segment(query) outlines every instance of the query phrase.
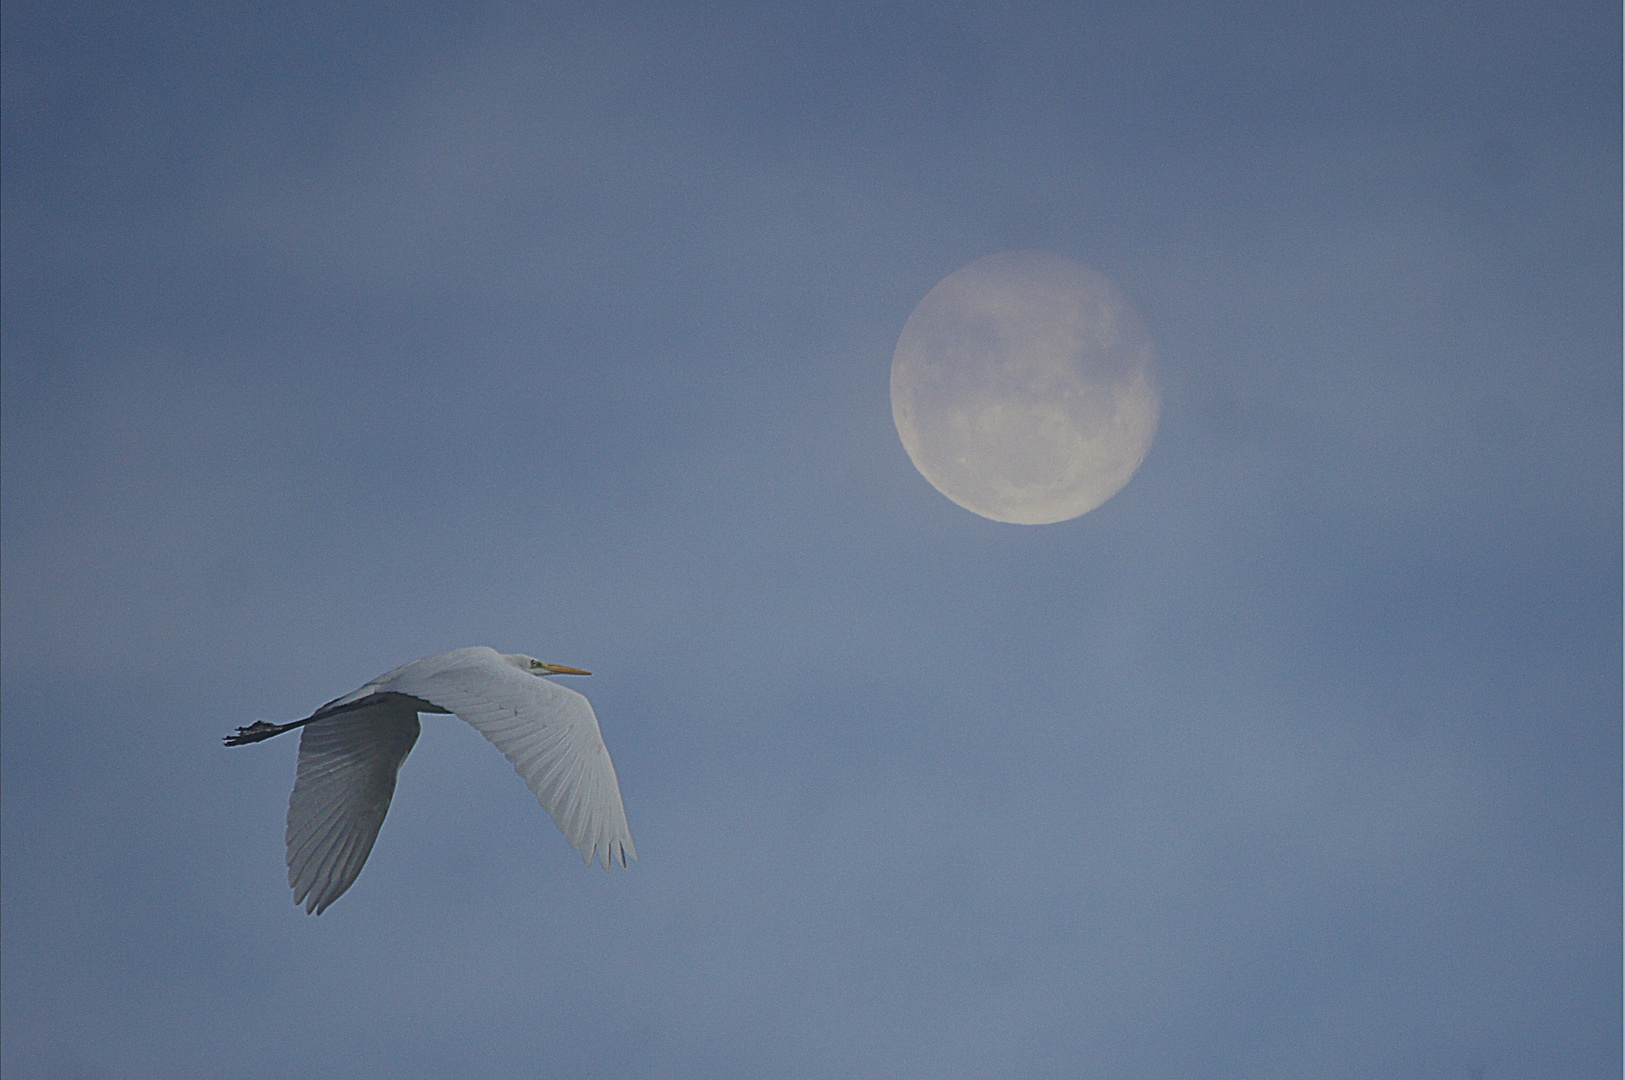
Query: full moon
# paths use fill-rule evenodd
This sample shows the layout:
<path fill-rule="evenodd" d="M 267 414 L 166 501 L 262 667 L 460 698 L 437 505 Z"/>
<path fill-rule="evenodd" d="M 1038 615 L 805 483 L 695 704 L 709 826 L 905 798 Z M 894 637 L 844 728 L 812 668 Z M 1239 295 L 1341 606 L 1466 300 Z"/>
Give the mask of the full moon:
<path fill-rule="evenodd" d="M 1123 294 L 1105 277 L 1064 257 L 1035 250 L 988 255 L 948 275 L 926 295 L 907 320 L 895 350 L 891 374 L 891 408 L 900 439 L 917 469 L 938 491 L 960 506 L 992 520 L 1020 524 L 1048 524 L 1071 519 L 1098 507 L 1123 487 L 1146 456 L 1156 430 L 1160 406 L 1154 346 L 1142 321 Z"/>

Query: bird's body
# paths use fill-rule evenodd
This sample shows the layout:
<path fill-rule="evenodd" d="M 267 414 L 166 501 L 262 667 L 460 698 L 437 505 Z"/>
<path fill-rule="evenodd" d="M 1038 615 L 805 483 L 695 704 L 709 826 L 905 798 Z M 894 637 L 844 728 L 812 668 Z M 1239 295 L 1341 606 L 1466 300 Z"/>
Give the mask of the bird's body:
<path fill-rule="evenodd" d="M 287 865 L 295 902 L 318 914 L 351 887 L 370 853 L 394 793 L 397 773 L 420 733 L 418 713 L 452 713 L 470 723 L 503 752 L 575 849 L 606 867 L 636 857 L 613 767 L 591 706 L 584 696 L 546 680 L 544 675 L 588 673 L 485 647 L 470 647 L 434 655 L 406 664 L 319 708 L 310 717 L 287 724 L 255 723 L 226 738 L 227 745 L 242 745 L 302 727 L 297 774 L 287 816 Z"/>

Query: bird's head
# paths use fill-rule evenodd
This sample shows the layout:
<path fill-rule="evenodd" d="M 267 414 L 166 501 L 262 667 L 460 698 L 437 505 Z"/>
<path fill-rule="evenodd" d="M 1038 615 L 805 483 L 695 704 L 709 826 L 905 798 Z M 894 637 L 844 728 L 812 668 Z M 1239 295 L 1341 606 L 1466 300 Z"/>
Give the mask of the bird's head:
<path fill-rule="evenodd" d="M 544 677 L 552 675 L 591 675 L 589 671 L 564 665 L 546 662 L 523 654 L 504 654 L 503 659 L 513 666 L 538 677 Z"/>

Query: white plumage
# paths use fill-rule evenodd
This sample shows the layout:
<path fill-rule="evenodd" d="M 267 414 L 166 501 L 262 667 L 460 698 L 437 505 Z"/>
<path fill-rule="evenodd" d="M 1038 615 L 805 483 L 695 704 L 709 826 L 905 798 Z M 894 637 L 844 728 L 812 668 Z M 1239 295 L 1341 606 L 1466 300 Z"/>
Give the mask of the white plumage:
<path fill-rule="evenodd" d="M 225 739 L 229 746 L 256 742 L 302 726 L 297 775 L 287 815 L 287 864 L 295 901 L 318 915 L 353 884 L 371 851 L 393 796 L 398 771 L 419 735 L 418 713 L 453 713 L 476 728 L 506 756 L 572 845 L 589 863 L 601 860 L 605 868 L 636 858 L 614 769 L 591 705 L 584 696 L 546 680 L 546 675 L 586 672 L 484 647 L 468 647 L 424 658 L 398 668 L 325 705 L 304 720 L 280 725 L 258 722 Z"/>

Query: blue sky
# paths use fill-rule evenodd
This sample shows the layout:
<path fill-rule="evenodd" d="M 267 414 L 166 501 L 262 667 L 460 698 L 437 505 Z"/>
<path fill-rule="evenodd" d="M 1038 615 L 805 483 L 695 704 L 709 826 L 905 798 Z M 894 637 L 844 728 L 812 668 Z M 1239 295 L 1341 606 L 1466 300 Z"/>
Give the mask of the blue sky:
<path fill-rule="evenodd" d="M 4 7 L 3 300 L 0 1048 L 6 1078 L 203 1077 L 1601 1077 L 1621 1071 L 1620 19 L 1614 5 L 376 5 L 12 5 Z M 1097 511 L 1054 527 L 1003 526 L 961 511 L 916 474 L 894 433 L 887 394 L 891 349 L 912 307 L 948 272 L 1009 248 L 1049 249 L 1108 274 L 1141 310 L 1161 352 L 1162 427 L 1135 480 Z M 409 658 L 473 643 L 585 667 L 642 858 L 628 874 L 585 870 L 495 750 L 455 719 L 428 718 L 368 868 L 320 919 L 292 905 L 281 857 L 294 740 L 225 751 L 219 736 L 255 718 L 291 719 Z"/>

